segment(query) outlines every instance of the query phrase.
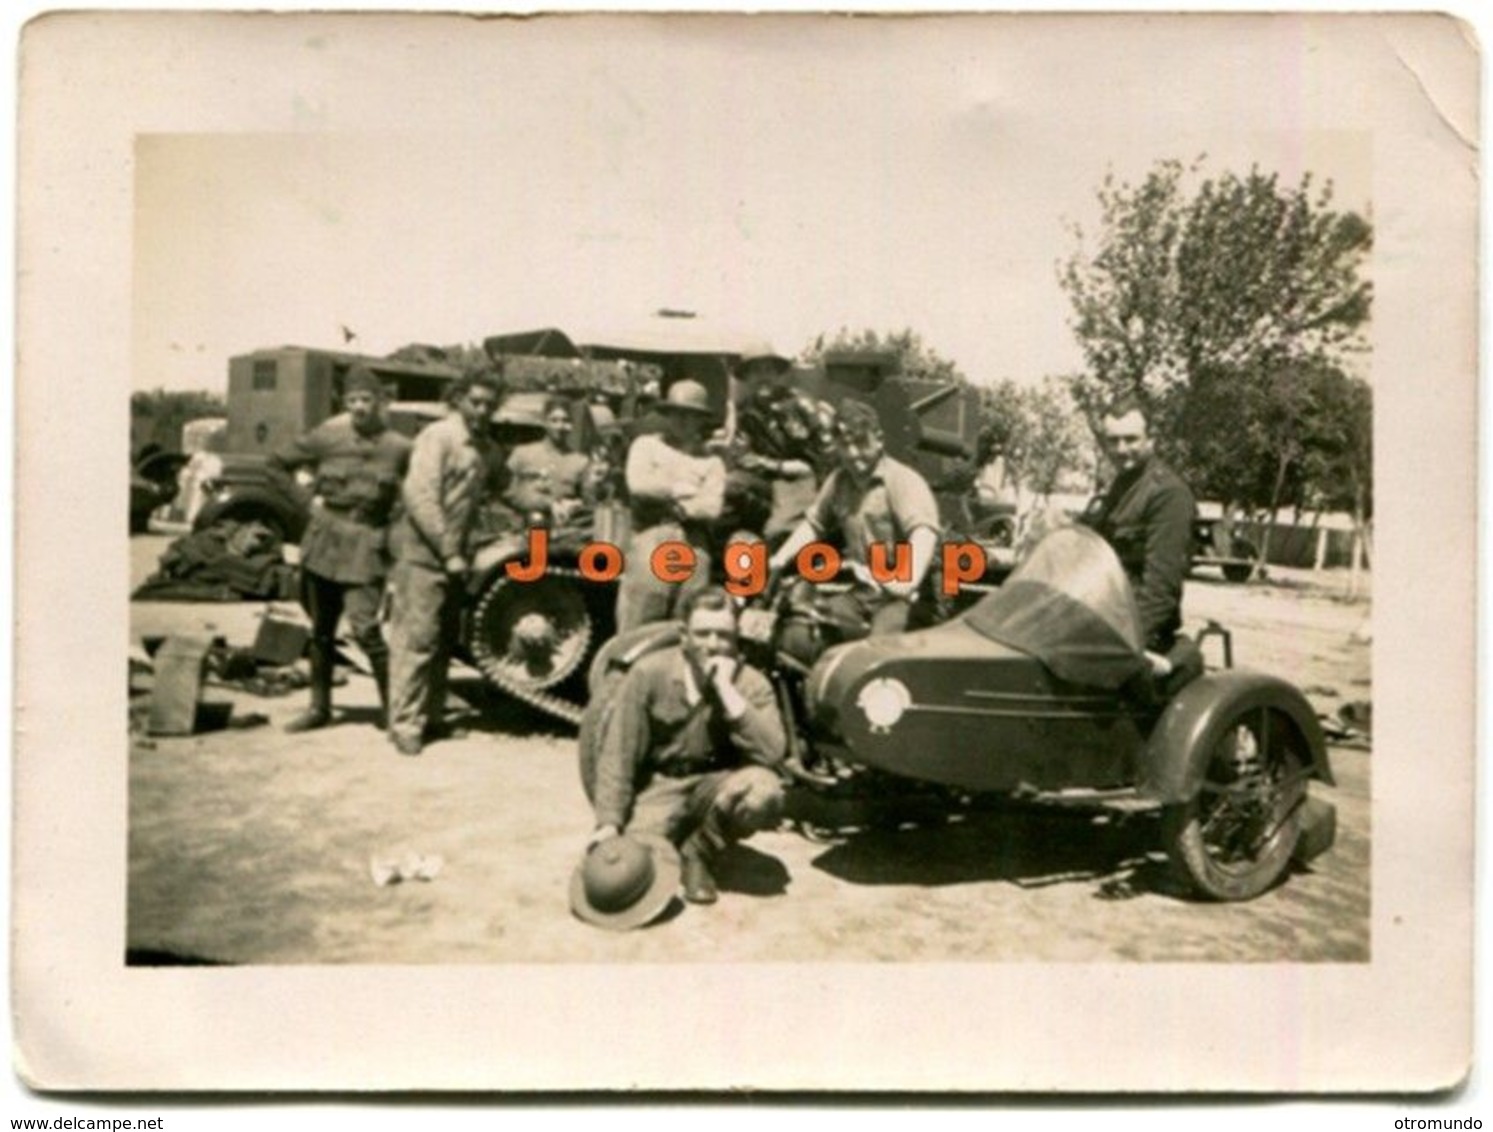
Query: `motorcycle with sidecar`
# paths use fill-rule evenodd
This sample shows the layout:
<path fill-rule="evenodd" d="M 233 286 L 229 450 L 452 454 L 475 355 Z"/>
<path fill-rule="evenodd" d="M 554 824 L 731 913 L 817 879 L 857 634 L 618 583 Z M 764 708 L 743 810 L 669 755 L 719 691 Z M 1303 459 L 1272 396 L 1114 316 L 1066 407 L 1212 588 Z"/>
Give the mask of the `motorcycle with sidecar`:
<path fill-rule="evenodd" d="M 871 789 L 945 798 L 951 806 L 989 795 L 1159 814 L 1160 839 L 1173 873 L 1198 897 L 1223 901 L 1251 900 L 1281 882 L 1293 860 L 1308 861 L 1329 849 L 1335 834 L 1335 808 L 1309 792 L 1310 782 L 1334 785 L 1323 733 L 1312 706 L 1298 689 L 1280 677 L 1232 666 L 1232 638 L 1213 622 L 1195 639 L 1181 637 L 1162 663 L 1144 653 L 1133 593 L 1117 557 L 1100 536 L 1081 526 L 1049 533 L 1001 586 L 950 619 L 918 631 L 856 640 L 853 626 L 835 614 L 835 587 L 824 586 L 805 603 L 802 587 L 786 587 L 743 610 L 740 625 L 743 656 L 770 675 L 791 735 L 788 765 L 797 789 L 844 797 Z M 596 698 L 640 656 L 676 640 L 679 626 L 661 623 L 609 641 L 590 667 L 589 683 Z M 1222 666 L 1205 665 L 1204 647 L 1221 652 Z"/>

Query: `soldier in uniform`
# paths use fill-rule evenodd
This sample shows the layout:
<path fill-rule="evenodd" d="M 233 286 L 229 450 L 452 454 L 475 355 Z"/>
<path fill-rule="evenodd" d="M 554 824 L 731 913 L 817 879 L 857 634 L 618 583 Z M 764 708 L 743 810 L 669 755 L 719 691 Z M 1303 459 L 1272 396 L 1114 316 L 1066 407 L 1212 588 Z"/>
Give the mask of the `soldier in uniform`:
<path fill-rule="evenodd" d="M 366 655 L 374 673 L 381 704 L 388 709 L 388 654 L 378 617 L 389 564 L 388 532 L 412 445 L 407 438 L 389 429 L 384 418 L 385 393 L 377 377 L 362 364 L 353 366 L 344 381 L 343 412 L 323 422 L 270 457 L 271 472 L 287 478 L 298 469 L 310 469 L 315 475 L 309 521 L 301 542 L 301 600 L 312 623 L 310 708 L 288 723 L 286 730 L 300 733 L 330 724 L 336 628 L 345 611 L 354 639 Z"/>
<path fill-rule="evenodd" d="M 592 700 L 581 728 L 581 777 L 596 818 L 588 849 L 624 834 L 667 838 L 682 855 L 684 895 L 692 903 L 712 903 L 718 898 L 712 868 L 716 855 L 729 843 L 776 825 L 783 811 L 784 795 L 777 769 L 785 758 L 786 736 L 772 687 L 762 673 L 739 662 L 735 608 L 721 590 L 696 591 L 683 605 L 682 644 L 646 655 L 608 693 Z"/>
<path fill-rule="evenodd" d="M 670 387 L 659 409 L 665 431 L 637 436 L 628 450 L 625 472 L 633 529 L 617 599 L 616 620 L 618 634 L 644 624 L 672 618 L 687 594 L 708 584 L 710 564 L 708 527 L 721 517 L 727 471 L 720 457 L 705 453 L 704 443 L 713 415 L 705 388 L 697 382 L 682 379 Z M 686 542 L 694 548 L 697 564 L 685 582 L 669 582 L 654 575 L 651 559 L 654 551 L 664 542 Z"/>
<path fill-rule="evenodd" d="M 556 393 L 546 399 L 543 409 L 544 437 L 514 448 L 506 461 L 510 480 L 504 501 L 523 515 L 541 511 L 561 523 L 581 499 L 588 460 L 585 454 L 570 450 L 570 437 L 573 426 L 569 399 Z"/>
<path fill-rule="evenodd" d="M 455 389 L 455 412 L 423 429 L 416 438 L 402 492 L 405 513 L 398 532 L 398 558 L 394 569 L 389 737 L 401 755 L 419 755 L 426 741 L 437 736 L 443 724 L 448 666 L 459 628 L 461 604 L 469 572 L 472 532 L 485 503 L 496 494 L 500 452 L 489 427 L 500 393 L 501 380 L 493 371 L 479 371 L 464 378 Z"/>
<path fill-rule="evenodd" d="M 1145 417 L 1138 402 L 1127 398 L 1107 408 L 1103 420 L 1103 442 L 1117 473 L 1105 492 L 1091 503 L 1080 520 L 1103 536 L 1114 548 L 1131 581 L 1135 593 L 1145 647 L 1158 674 L 1165 675 L 1164 655 L 1171 649 L 1180 626 L 1183 583 L 1190 561 L 1192 527 L 1196 512 L 1194 497 L 1184 482 L 1156 456 Z"/>
<path fill-rule="evenodd" d="M 770 559 L 769 570 L 780 574 L 810 542 L 835 540 L 863 585 L 852 594 L 859 616 L 873 636 L 905 630 L 935 556 L 941 526 L 937 503 L 929 484 L 918 471 L 886 454 L 882 427 L 874 410 L 864 403 L 846 400 L 837 412 L 835 449 L 838 465 L 825 481 L 802 521 Z M 908 577 L 881 582 L 870 574 L 870 547 L 877 542 L 886 545 L 888 567 L 896 563 L 899 544 L 905 544 L 909 563 Z"/>

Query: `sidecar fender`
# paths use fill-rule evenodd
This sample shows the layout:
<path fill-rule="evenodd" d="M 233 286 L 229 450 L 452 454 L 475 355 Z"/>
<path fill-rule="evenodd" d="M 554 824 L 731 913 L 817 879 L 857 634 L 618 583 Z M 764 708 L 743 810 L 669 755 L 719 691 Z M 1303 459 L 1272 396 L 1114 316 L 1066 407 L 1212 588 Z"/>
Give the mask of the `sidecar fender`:
<path fill-rule="evenodd" d="M 1316 713 L 1300 691 L 1282 679 L 1243 668 L 1209 673 L 1186 686 L 1166 705 L 1147 739 L 1138 768 L 1137 787 L 1141 794 L 1167 804 L 1189 800 L 1201 786 L 1210 752 L 1230 724 L 1253 711 L 1267 711 L 1279 716 L 1296 735 L 1311 776 L 1329 785 L 1335 784 L 1328 760 L 1325 741 Z"/>

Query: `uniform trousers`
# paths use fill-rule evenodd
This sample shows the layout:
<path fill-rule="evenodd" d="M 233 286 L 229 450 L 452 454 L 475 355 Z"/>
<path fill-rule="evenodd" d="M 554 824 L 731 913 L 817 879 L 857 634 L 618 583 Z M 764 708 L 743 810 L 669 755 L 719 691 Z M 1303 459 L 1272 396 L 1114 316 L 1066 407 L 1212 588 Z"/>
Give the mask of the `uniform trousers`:
<path fill-rule="evenodd" d="M 450 658 L 458 637 L 465 578 L 451 575 L 439 567 L 401 560 L 393 571 L 389 711 L 389 731 L 397 738 L 420 740 L 431 726 L 440 724 L 444 716 Z"/>
<path fill-rule="evenodd" d="M 619 585 L 615 618 L 618 635 L 642 625 L 675 618 L 687 595 L 708 585 L 711 567 L 710 554 L 691 543 L 696 557 L 695 566 L 689 578 L 682 582 L 668 582 L 659 578 L 652 569 L 652 555 L 659 546 L 668 541 L 690 542 L 684 529 L 679 523 L 660 523 L 635 533 L 629 543 L 624 569 Z"/>
<path fill-rule="evenodd" d="M 686 852 L 708 857 L 729 843 L 747 838 L 754 832 L 775 828 L 783 815 L 784 791 L 777 775 L 766 767 L 752 766 L 678 777 L 655 773 L 635 799 L 627 829 L 628 833 L 650 833 L 667 838 Z"/>
<path fill-rule="evenodd" d="M 303 568 L 301 572 L 301 603 L 311 621 L 311 654 L 313 707 L 325 712 L 330 702 L 330 688 L 337 627 L 345 612 L 353 639 L 367 656 L 382 698 L 386 695 L 388 679 L 388 650 L 379 621 L 383 590 L 383 580 L 365 583 L 342 583 Z"/>

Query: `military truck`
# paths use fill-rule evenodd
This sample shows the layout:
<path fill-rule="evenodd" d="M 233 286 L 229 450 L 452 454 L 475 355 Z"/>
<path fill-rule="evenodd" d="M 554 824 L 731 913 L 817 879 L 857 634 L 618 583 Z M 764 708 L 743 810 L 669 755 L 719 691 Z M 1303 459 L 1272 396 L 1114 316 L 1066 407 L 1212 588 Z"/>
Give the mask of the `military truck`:
<path fill-rule="evenodd" d="M 437 360 L 402 360 L 285 345 L 236 356 L 229 360 L 225 452 L 200 456 L 193 470 L 203 502 L 191 520 L 198 530 L 222 519 L 260 521 L 289 543 L 297 543 L 306 524 L 308 499 L 289 493 L 282 482 L 268 473 L 267 458 L 273 452 L 339 410 L 345 377 L 355 363 L 370 367 L 391 389 L 391 421 L 397 429 L 411 435 L 443 407 L 446 393 L 460 371 L 456 366 Z"/>

